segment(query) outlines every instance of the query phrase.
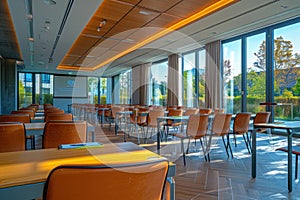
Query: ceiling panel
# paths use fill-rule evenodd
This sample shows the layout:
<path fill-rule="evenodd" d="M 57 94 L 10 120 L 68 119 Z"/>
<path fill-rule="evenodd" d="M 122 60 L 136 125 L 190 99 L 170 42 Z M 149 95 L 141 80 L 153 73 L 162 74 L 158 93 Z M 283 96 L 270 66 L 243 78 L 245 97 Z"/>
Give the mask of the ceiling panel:
<path fill-rule="evenodd" d="M 162 13 L 168 10 L 178 3 L 182 1 L 183 0 L 170 0 L 166 1 L 162 0 L 143 0 L 137 5 L 141 7 L 150 9 L 149 11 L 151 12 L 150 10 L 157 11 Z"/>
<path fill-rule="evenodd" d="M 179 3 L 166 12 L 168 14 L 173 15 L 184 18 L 185 17 L 191 16 L 193 14 L 202 10 L 210 5 L 211 5 L 219 1 L 220 0 L 200 0 L 202 1 L 196 0 L 184 0 Z"/>
<path fill-rule="evenodd" d="M 84 68 L 91 68 L 119 53 L 123 50 L 130 48 L 135 45 L 143 44 L 144 46 L 137 46 L 141 50 L 137 50 L 117 58 L 109 65 L 109 69 L 105 70 L 106 75 L 111 75 L 141 63 L 155 61 L 175 52 L 180 53 L 197 48 L 217 39 L 224 39 L 282 21 L 299 16 L 300 6 L 299 0 L 241 0 L 210 15 L 197 20 L 186 26 L 155 41 L 144 45 L 143 40 L 150 38 L 159 31 L 167 28 L 208 6 L 218 0 L 107 0 L 101 1 L 97 0 L 81 1 L 75 0 L 67 21 L 57 44 L 53 57 L 53 62 L 48 63 L 49 58 L 68 3 L 73 0 L 61 0 L 52 6 L 45 4 L 43 0 L 32 0 L 34 14 L 33 27 L 35 27 L 35 38 L 34 43 L 28 41 L 28 29 L 25 10 L 25 2 L 29 0 L 8 0 L 20 47 L 27 71 L 36 71 L 54 73 L 67 73 L 71 71 L 55 71 L 57 65 L 62 64 L 71 66 L 80 65 Z M 97 28 L 103 19 L 108 20 L 98 33 Z M 45 23 L 50 18 L 51 26 L 47 32 L 44 28 Z M 104 70 L 98 69 L 93 72 L 83 72 L 94 75 Z M 75 43 L 78 37 L 81 42 Z M 34 47 L 34 51 L 30 51 L 30 47 Z M 1 51 L 6 50 L 1 45 Z M 47 65 L 41 66 L 41 62 Z M 35 59 L 31 62 L 31 58 Z"/>
<path fill-rule="evenodd" d="M 0 56 L 4 57 L 5 58 L 12 58 L 17 60 L 21 60 L 21 55 L 14 27 L 12 20 L 10 16 L 10 12 L 8 6 L 7 1 L 1 1 L 0 4 L 0 21 L 1 19 L 0 28 Z"/>

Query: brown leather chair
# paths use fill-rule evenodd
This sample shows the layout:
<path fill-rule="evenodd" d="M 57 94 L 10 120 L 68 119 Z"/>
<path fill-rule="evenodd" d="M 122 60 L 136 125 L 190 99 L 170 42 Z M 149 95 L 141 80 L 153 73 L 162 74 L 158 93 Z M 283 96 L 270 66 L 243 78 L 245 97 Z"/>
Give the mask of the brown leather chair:
<path fill-rule="evenodd" d="M 208 124 L 209 115 L 208 115 L 192 114 L 194 115 L 190 115 L 187 126 L 187 128 L 185 133 L 177 133 L 173 135 L 181 139 L 181 146 L 183 154 L 184 164 L 185 166 L 186 164 L 185 153 L 183 140 L 187 138 L 189 139 L 187 148 L 186 153 L 189 151 L 190 139 L 194 139 L 196 143 L 196 139 L 199 139 L 201 145 L 205 160 L 207 161 L 206 152 L 206 150 L 204 146 L 201 138 L 204 138 L 206 135 Z"/>
<path fill-rule="evenodd" d="M 216 137 L 222 137 L 222 139 L 228 158 L 229 156 L 228 150 L 229 148 L 232 157 L 233 159 L 233 155 L 232 150 L 230 144 L 229 138 L 230 126 L 232 115 L 233 114 L 227 114 L 219 113 L 214 116 L 212 127 L 209 136 L 210 136 L 209 139 L 207 149 L 207 158 L 209 162 L 210 160 L 209 152 L 210 150 L 211 144 L 211 140 L 213 136 Z M 227 142 L 225 142 L 225 137 L 227 138 Z"/>
<path fill-rule="evenodd" d="M 28 114 L 8 114 L 6 115 L 0 115 L 0 122 L 14 122 L 29 123 L 31 122 L 30 117 L 30 115 Z"/>
<path fill-rule="evenodd" d="M 45 125 L 43 137 L 43 148 L 58 148 L 59 145 L 64 144 L 79 143 L 86 142 L 86 139 L 87 125 L 85 121 L 78 121 L 74 122 L 70 121 L 47 121 Z"/>
<path fill-rule="evenodd" d="M 45 113 L 45 116 L 49 114 L 64 114 L 65 113 L 64 110 L 62 110 L 58 108 L 54 108 L 52 109 L 53 108 L 45 110 L 44 115 Z"/>
<path fill-rule="evenodd" d="M 1 122 L 0 125 L 0 153 L 3 152 L 22 151 L 24 151 L 26 148 L 26 143 L 25 145 L 26 139 L 25 140 L 26 137 L 25 128 L 23 124 L 24 123 L 14 122 Z"/>
<path fill-rule="evenodd" d="M 198 114 L 199 113 L 199 109 L 195 108 L 189 108 L 188 110 L 187 108 L 183 115 L 186 116 L 195 115 L 193 114 Z"/>
<path fill-rule="evenodd" d="M 182 123 L 180 122 L 175 122 L 172 120 L 167 120 L 165 124 L 164 125 L 164 131 L 166 128 L 165 134 L 166 132 L 166 137 L 167 139 L 167 135 L 169 134 L 169 127 L 178 128 L 178 126 L 182 125 Z M 168 111 L 168 116 L 182 116 L 183 114 L 183 110 L 172 109 Z"/>
<path fill-rule="evenodd" d="M 14 110 L 16 111 L 12 111 L 11 114 L 29 114 L 31 119 L 33 119 L 35 115 L 35 112 L 32 110 Z"/>
<path fill-rule="evenodd" d="M 29 123 L 31 122 L 30 115 L 28 114 L 10 114 L 6 115 L 0 115 L 0 122 L 14 122 Z M 31 149 L 35 149 L 35 136 L 33 135 L 26 135 L 26 140 L 30 140 L 31 144 Z"/>
<path fill-rule="evenodd" d="M 212 109 L 210 108 L 200 108 L 199 113 L 200 114 L 211 114 L 212 113 Z"/>
<path fill-rule="evenodd" d="M 45 115 L 44 121 L 46 122 L 51 121 L 73 121 L 73 115 L 69 113 L 70 114 L 58 114 L 54 113 L 53 115 L 52 113 L 50 114 Z"/>
<path fill-rule="evenodd" d="M 142 200 L 154 200 L 163 199 L 163 191 L 166 179 L 168 168 L 168 161 L 156 161 L 154 162 L 148 162 L 139 164 L 109 165 L 110 166 L 102 165 L 70 165 L 60 166 L 53 169 L 49 175 L 45 184 L 43 198 L 45 200 L 63 200 L 70 199 L 74 200 L 91 199 L 108 199 L 115 200 L 113 199 L 133 200 L 137 199 Z"/>
<path fill-rule="evenodd" d="M 249 124 L 251 116 L 251 113 L 238 113 L 235 118 L 234 121 L 233 125 L 233 129 L 231 133 L 232 134 L 234 135 L 235 147 L 236 145 L 236 136 L 238 135 L 242 135 L 246 146 L 249 154 L 251 152 L 250 145 L 250 141 L 248 133 L 249 128 Z"/>

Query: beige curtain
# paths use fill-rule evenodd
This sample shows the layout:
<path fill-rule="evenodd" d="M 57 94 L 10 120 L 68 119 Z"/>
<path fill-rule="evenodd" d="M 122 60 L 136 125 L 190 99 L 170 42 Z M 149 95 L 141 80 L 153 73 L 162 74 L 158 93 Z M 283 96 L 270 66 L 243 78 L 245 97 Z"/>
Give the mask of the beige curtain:
<path fill-rule="evenodd" d="M 208 108 L 222 108 L 223 106 L 223 89 L 222 85 L 223 85 L 222 79 L 220 59 L 220 54 L 221 42 L 219 41 L 215 41 L 205 45 L 206 53 L 206 59 L 205 78 L 206 82 L 205 93 L 205 106 Z"/>
<path fill-rule="evenodd" d="M 132 70 L 132 102 L 133 104 L 146 105 L 148 104 L 149 95 L 149 91 L 150 75 L 150 69 L 152 64 L 151 63 L 147 63 L 134 67 Z"/>
<path fill-rule="evenodd" d="M 179 69 L 179 57 L 177 54 L 173 54 L 168 57 L 168 92 L 167 101 L 167 105 L 178 105 L 179 93 L 179 80 L 180 76 Z"/>
<path fill-rule="evenodd" d="M 148 63 L 140 65 L 141 70 L 140 71 L 140 104 L 143 105 L 148 105 L 149 102 L 148 101 L 150 97 L 149 96 L 149 91 L 150 77 L 151 63 Z"/>

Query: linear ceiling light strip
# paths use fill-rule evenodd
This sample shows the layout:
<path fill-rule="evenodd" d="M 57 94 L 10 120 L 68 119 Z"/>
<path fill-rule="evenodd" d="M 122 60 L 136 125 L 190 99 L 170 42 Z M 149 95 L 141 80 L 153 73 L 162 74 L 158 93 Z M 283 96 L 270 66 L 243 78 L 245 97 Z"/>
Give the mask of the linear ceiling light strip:
<path fill-rule="evenodd" d="M 171 26 L 166 28 L 160 32 L 157 33 L 141 42 L 122 52 L 114 56 L 99 64 L 92 68 L 86 68 L 83 70 L 87 70 L 92 71 L 104 66 L 127 54 L 132 52 L 137 49 L 142 47 L 162 37 L 189 24 L 214 12 L 238 0 L 221 0 L 216 3 L 211 5 L 197 13 L 185 19 L 184 19 L 177 23 Z M 71 66 L 65 66 L 61 65 L 56 68 L 58 69 L 63 69 L 61 70 L 67 69 L 82 70 L 83 68 Z"/>
<path fill-rule="evenodd" d="M 62 33 L 65 25 L 70 13 L 72 6 L 74 2 L 74 0 L 69 0 L 64 16 L 62 21 L 57 35 L 53 46 L 52 51 L 49 57 L 49 63 L 51 63 L 53 59 L 53 56 L 59 40 Z"/>

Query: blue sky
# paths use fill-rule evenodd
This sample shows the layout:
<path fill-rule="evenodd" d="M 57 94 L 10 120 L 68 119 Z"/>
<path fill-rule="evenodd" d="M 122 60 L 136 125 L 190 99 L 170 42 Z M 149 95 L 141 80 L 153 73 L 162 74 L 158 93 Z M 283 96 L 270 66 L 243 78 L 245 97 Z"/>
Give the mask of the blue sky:
<path fill-rule="evenodd" d="M 280 28 L 274 30 L 274 37 L 276 38 L 280 36 L 282 36 L 284 40 L 287 40 L 292 41 L 293 47 L 293 53 L 300 53 L 300 41 L 299 37 L 300 31 L 300 23 L 296 23 L 291 25 Z M 226 44 L 222 47 L 224 47 L 224 58 L 226 59 L 230 59 L 231 63 L 231 65 L 235 68 L 233 76 L 240 74 L 241 72 L 241 52 L 240 48 L 241 44 L 241 40 L 237 40 Z M 247 67 L 251 67 L 256 60 L 256 58 L 254 55 L 255 52 L 258 52 L 259 48 L 259 46 L 265 38 L 265 33 L 262 33 L 257 35 L 251 36 L 247 38 Z"/>

